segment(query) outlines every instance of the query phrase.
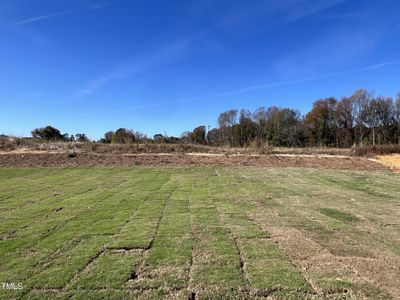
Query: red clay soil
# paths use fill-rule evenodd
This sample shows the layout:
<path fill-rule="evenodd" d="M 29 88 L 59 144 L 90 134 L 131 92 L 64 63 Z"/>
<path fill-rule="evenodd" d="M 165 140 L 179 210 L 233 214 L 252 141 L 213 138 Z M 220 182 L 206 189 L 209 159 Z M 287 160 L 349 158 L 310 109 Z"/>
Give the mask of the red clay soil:
<path fill-rule="evenodd" d="M 355 170 L 387 170 L 388 168 L 378 163 L 365 158 L 353 157 L 284 157 L 272 155 L 265 155 L 253 156 L 247 155 L 233 156 L 187 155 L 183 154 L 159 155 L 155 154 L 137 155 L 105 154 L 96 154 L 82 153 L 71 155 L 64 153 L 25 153 L 21 154 L 11 153 L 2 153 L 0 156 L 0 167 L 114 167 L 121 166 L 126 167 L 138 165 L 151 166 L 205 166 L 209 165 L 228 166 L 281 167 L 293 167 L 316 168 L 332 169 Z"/>

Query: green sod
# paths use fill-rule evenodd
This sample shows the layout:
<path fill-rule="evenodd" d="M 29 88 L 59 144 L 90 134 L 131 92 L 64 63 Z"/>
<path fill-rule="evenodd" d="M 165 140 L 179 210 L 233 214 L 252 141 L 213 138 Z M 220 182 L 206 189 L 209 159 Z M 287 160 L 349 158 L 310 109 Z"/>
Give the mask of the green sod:
<path fill-rule="evenodd" d="M 135 168 L 112 168 L 70 169 L 54 168 L 32 169 L 0 169 L 0 299 L 253 299 L 267 297 L 274 299 L 395 299 L 400 293 L 400 225 L 399 220 L 400 176 L 389 172 L 362 172 L 304 169 L 282 169 L 195 167 L 153 168 L 139 167 Z M 22 285 L 23 289 L 9 289 L 12 283 Z"/>

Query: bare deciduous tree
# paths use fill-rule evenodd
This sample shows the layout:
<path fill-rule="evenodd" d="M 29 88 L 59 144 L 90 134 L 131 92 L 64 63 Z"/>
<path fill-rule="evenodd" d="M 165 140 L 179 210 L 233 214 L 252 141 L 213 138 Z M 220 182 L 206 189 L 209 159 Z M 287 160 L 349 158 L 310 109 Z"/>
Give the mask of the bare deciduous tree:
<path fill-rule="evenodd" d="M 218 123 L 220 130 L 221 128 L 222 139 L 225 143 L 227 142 L 231 146 L 233 146 L 233 135 L 234 137 L 233 126 L 236 124 L 238 111 L 233 109 L 227 111 L 220 114 L 218 118 Z"/>

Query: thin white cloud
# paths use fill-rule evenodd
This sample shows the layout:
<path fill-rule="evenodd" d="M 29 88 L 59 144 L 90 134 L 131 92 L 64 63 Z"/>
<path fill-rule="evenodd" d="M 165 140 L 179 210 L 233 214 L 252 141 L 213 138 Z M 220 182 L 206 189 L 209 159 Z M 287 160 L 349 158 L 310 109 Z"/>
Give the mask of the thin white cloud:
<path fill-rule="evenodd" d="M 396 60 L 392 61 L 384 62 L 373 65 L 372 65 L 365 67 L 357 69 L 356 70 L 356 71 L 360 71 L 373 70 L 388 66 L 400 64 L 400 60 Z"/>
<path fill-rule="evenodd" d="M 105 85 L 116 77 L 111 73 L 102 76 L 91 81 L 84 87 L 80 89 L 76 92 L 75 97 L 82 97 L 92 95 L 99 89 L 103 86 Z"/>
<path fill-rule="evenodd" d="M 90 81 L 83 87 L 73 94 L 73 98 L 80 98 L 93 95 L 102 87 L 114 81 L 123 80 L 131 76 L 139 74 L 157 67 L 173 64 L 193 55 L 197 50 L 192 50 L 192 43 L 204 37 L 213 31 L 217 30 L 220 25 L 217 25 L 207 30 L 199 33 L 188 38 L 177 40 L 157 49 L 157 50 L 152 53 L 148 53 L 143 57 L 136 57 L 115 65 L 107 72 Z"/>
<path fill-rule="evenodd" d="M 373 13 L 370 11 L 366 11 L 368 12 L 361 12 L 349 13 L 335 14 L 317 15 L 315 17 L 321 20 L 330 20 L 343 19 L 347 19 L 361 17 L 370 15 Z"/>
<path fill-rule="evenodd" d="M 290 3 L 291 5 L 288 11 L 287 17 L 283 23 L 289 23 L 297 21 L 304 18 L 312 16 L 346 1 L 347 0 L 323 0 L 325 1 L 315 0 L 310 1 L 308 0 L 297 0 L 299 1 L 294 1 Z"/>
<path fill-rule="evenodd" d="M 108 6 L 109 4 L 106 2 L 102 2 L 104 3 L 99 3 L 91 6 L 87 9 L 91 10 L 94 10 L 104 8 Z"/>
<path fill-rule="evenodd" d="M 18 21 L 10 24 L 9 27 L 15 27 L 25 25 L 39 21 L 40 21 L 57 17 L 76 13 L 84 11 L 88 11 L 100 9 L 105 7 L 109 4 L 105 3 L 99 3 L 99 4 L 91 6 L 87 8 L 78 10 L 67 10 L 50 14 L 43 15 L 29 18 Z"/>
<path fill-rule="evenodd" d="M 74 12 L 76 12 L 72 10 L 69 10 L 65 11 L 56 13 L 39 16 L 26 19 L 22 20 L 16 22 L 11 24 L 10 26 L 13 27 L 19 26 L 31 23 L 42 20 L 52 18 L 59 16 L 61 16 L 73 13 Z"/>
<path fill-rule="evenodd" d="M 302 76 L 298 74 L 314 74 L 323 72 L 323 70 L 342 65 L 343 67 L 356 61 L 365 56 L 375 52 L 377 48 L 384 43 L 386 38 L 394 34 L 396 29 L 387 25 L 387 22 L 381 19 L 373 18 L 373 20 L 351 20 L 351 31 L 349 24 L 339 22 L 336 26 L 329 29 L 322 35 L 318 35 L 310 37 L 310 41 L 306 41 L 302 46 L 295 49 L 290 49 L 276 61 L 274 67 L 280 76 L 287 78 Z"/>
<path fill-rule="evenodd" d="M 110 82 L 123 80 L 133 75 L 141 73 L 154 67 L 171 63 L 179 58 L 174 58 L 166 54 L 161 53 L 158 55 L 154 55 L 144 58 L 132 61 L 128 61 L 114 66 L 110 71 L 98 77 L 91 80 L 83 87 L 73 94 L 73 98 L 80 98 L 93 95 L 100 89 L 104 86 L 108 85 Z"/>
<path fill-rule="evenodd" d="M 396 65 L 400 64 L 400 60 L 396 60 L 392 61 L 389 61 L 363 67 L 336 72 L 321 74 L 322 75 L 311 76 L 303 78 L 293 80 L 276 82 L 263 84 L 235 90 L 229 91 L 222 93 L 209 96 L 210 97 L 218 97 L 236 94 L 255 90 L 287 85 L 299 83 L 330 77 L 352 73 L 373 70 L 389 66 Z M 207 97 L 202 97 L 205 98 Z"/>
<path fill-rule="evenodd" d="M 172 44 L 163 46 L 155 53 L 123 62 L 113 67 L 108 71 L 91 80 L 85 85 L 73 93 L 73 98 L 81 98 L 93 95 L 97 93 L 99 89 L 115 81 L 127 79 L 131 76 L 145 72 L 153 68 L 172 64 L 205 51 L 227 45 L 241 40 L 247 37 L 269 30 L 279 23 L 273 22 L 270 27 L 263 27 L 258 25 L 257 20 L 265 20 L 266 15 L 271 16 L 275 14 L 288 16 L 286 22 L 292 22 L 311 15 L 315 14 L 340 3 L 346 0 L 328 0 L 321 2 L 318 0 L 307 1 L 301 0 L 286 0 L 281 3 L 275 4 L 267 3 L 261 0 L 257 5 L 249 6 L 245 6 L 228 11 L 222 16 L 217 24 L 209 29 L 195 35 Z M 220 41 L 218 37 L 210 38 L 211 42 L 202 44 L 201 40 L 208 38 L 213 32 L 220 31 L 225 34 L 228 33 L 228 40 Z M 198 45 L 193 45 L 198 41 Z"/>
<path fill-rule="evenodd" d="M 286 81 L 273 82 L 251 86 L 239 89 L 236 89 L 208 95 L 196 97 L 178 99 L 162 102 L 156 102 L 147 104 L 128 107 L 118 110 L 108 112 L 111 113 L 116 113 L 120 112 L 129 111 L 139 110 L 147 108 L 163 106 L 178 103 L 184 103 L 213 98 L 217 98 L 227 96 L 239 94 L 246 92 L 257 90 L 270 88 L 274 87 L 290 85 L 315 80 L 342 75 L 346 74 L 359 72 L 379 69 L 385 67 L 400 64 L 400 60 L 393 60 L 363 67 L 352 69 L 336 72 L 329 73 Z"/>

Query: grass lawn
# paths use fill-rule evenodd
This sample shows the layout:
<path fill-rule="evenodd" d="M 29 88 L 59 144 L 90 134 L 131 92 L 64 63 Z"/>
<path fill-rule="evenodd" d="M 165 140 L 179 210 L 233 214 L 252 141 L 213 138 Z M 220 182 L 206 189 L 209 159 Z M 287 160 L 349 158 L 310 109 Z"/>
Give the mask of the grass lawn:
<path fill-rule="evenodd" d="M 139 168 L 43 169 L 0 169 L 0 284 L 0 299 L 232 299 L 266 298 L 277 299 L 400 299 L 400 175 L 388 172 L 372 172 L 302 169 L 280 169 L 201 167 L 161 168 Z M 5 289 L 13 285 L 22 284 L 23 289 Z"/>

